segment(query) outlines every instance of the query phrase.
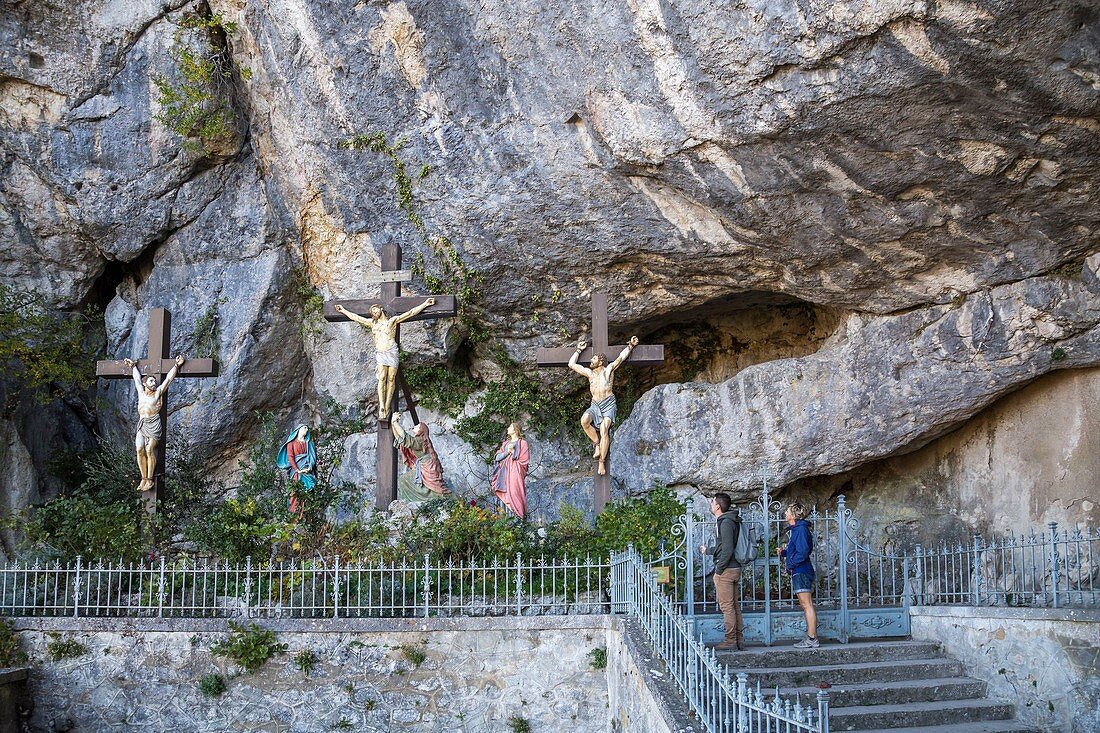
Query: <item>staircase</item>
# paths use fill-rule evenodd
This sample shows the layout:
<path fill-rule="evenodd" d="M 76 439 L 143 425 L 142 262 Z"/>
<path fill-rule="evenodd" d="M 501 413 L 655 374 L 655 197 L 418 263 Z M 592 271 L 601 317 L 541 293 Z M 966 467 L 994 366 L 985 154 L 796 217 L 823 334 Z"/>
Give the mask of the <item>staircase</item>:
<path fill-rule="evenodd" d="M 745 652 L 719 651 L 719 658 L 734 671 L 747 673 L 754 688 L 758 680 L 762 688 L 773 693 L 777 685 L 783 698 L 799 697 L 813 706 L 819 683 L 829 684 L 831 731 L 926 733 L 1039 733 L 1035 730 L 1014 721 L 1014 704 L 988 700 L 985 682 L 966 677 L 960 662 L 945 657 L 935 643 L 908 641 L 879 641 L 844 644 L 829 643 L 817 649 L 802 650 L 789 647 L 751 647 Z"/>

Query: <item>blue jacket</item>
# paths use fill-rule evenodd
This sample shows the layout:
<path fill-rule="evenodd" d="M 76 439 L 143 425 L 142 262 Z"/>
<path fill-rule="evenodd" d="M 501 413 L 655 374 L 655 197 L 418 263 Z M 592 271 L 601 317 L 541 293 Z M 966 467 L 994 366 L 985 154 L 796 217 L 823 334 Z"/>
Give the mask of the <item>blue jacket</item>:
<path fill-rule="evenodd" d="M 786 567 L 791 574 L 805 574 L 814 575 L 815 571 L 810 557 L 814 548 L 813 540 L 809 525 L 805 520 L 797 520 L 795 524 L 789 528 L 789 539 L 785 550 L 782 555 L 786 561 Z"/>

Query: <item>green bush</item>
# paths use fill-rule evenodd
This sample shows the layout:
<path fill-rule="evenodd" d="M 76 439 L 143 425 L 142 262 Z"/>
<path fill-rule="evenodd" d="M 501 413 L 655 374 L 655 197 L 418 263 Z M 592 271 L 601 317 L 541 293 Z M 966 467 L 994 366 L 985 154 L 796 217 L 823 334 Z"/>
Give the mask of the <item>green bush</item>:
<path fill-rule="evenodd" d="M 61 661 L 66 659 L 77 658 L 88 653 L 88 648 L 83 644 L 74 639 L 68 637 L 64 637 L 60 634 L 56 632 L 48 632 L 49 640 L 46 646 L 47 657 L 52 661 Z"/>
<path fill-rule="evenodd" d="M 83 387 L 93 382 L 92 362 L 84 345 L 85 332 L 92 321 L 92 316 L 65 314 L 48 306 L 44 298 L 35 292 L 0 282 L 0 365 L 5 371 L 5 380 L 0 381 L 0 414 L 9 414 L 15 394 L 8 394 L 6 383 L 10 381 L 25 389 L 36 393 L 42 402 L 60 395 L 62 386 Z"/>
<path fill-rule="evenodd" d="M 221 674 L 212 673 L 204 676 L 200 679 L 199 688 L 202 695 L 208 698 L 215 698 L 219 697 L 227 691 L 227 684 L 225 679 Z"/>
<path fill-rule="evenodd" d="M 254 623 L 244 626 L 235 622 L 229 622 L 231 633 L 229 639 L 218 643 L 211 647 L 211 654 L 228 658 L 250 674 L 254 673 L 274 656 L 287 652 L 287 644 L 278 642 L 274 631 L 265 629 Z"/>
<path fill-rule="evenodd" d="M 407 644 L 398 647 L 404 658 L 418 668 L 426 659 L 427 655 L 423 646 L 419 646 Z"/>
<path fill-rule="evenodd" d="M 592 649 L 589 653 L 590 663 L 591 668 L 597 670 L 605 669 L 607 665 L 607 649 L 602 647 Z"/>
<path fill-rule="evenodd" d="M 236 24 L 208 11 L 204 14 L 187 14 L 180 22 L 169 54 L 176 64 L 175 80 L 162 76 L 153 77 L 157 90 L 158 120 L 184 138 L 183 147 L 198 152 L 213 153 L 233 140 L 237 135 L 238 117 L 233 104 L 234 88 L 234 72 L 227 39 L 236 32 Z M 238 71 L 242 79 L 251 78 L 248 69 Z"/>
<path fill-rule="evenodd" d="M 509 719 L 508 723 L 512 733 L 530 733 L 531 727 L 528 720 L 519 716 L 513 716 Z"/>
<path fill-rule="evenodd" d="M 21 646 L 19 637 L 14 628 L 14 624 L 10 619 L 0 618 L 0 668 L 16 667 L 26 663 L 29 659 Z"/>
<path fill-rule="evenodd" d="M 319 661 L 317 655 L 310 649 L 300 650 L 295 656 L 294 659 L 295 664 L 302 673 L 308 676 L 311 671 L 315 668 Z"/>

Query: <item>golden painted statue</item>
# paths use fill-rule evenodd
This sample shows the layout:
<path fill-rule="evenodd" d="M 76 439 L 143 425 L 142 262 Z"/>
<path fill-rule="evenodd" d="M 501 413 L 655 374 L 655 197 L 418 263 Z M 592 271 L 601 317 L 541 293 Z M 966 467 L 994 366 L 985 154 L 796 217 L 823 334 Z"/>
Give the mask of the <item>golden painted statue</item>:
<path fill-rule="evenodd" d="M 427 298 L 423 303 L 400 315 L 388 317 L 380 305 L 372 305 L 370 320 L 347 310 L 341 305 L 337 304 L 335 309 L 349 319 L 368 329 L 373 336 L 376 353 L 376 373 L 378 385 L 379 419 L 385 422 L 388 418 L 395 389 L 399 362 L 399 348 L 397 342 L 397 328 L 403 322 L 415 316 L 436 303 L 435 298 Z"/>
<path fill-rule="evenodd" d="M 179 368 L 185 361 L 182 356 L 177 356 L 173 367 L 159 386 L 154 376 L 147 376 L 143 378 L 135 362 L 129 359 L 123 360 L 127 367 L 132 369 L 133 378 L 137 389 L 138 401 L 137 409 L 139 418 L 135 443 L 137 461 L 141 477 L 141 481 L 138 487 L 138 491 L 148 491 L 154 488 L 153 477 L 155 473 L 157 457 L 156 451 L 166 432 L 161 415 L 167 389 L 176 376 Z"/>
<path fill-rule="evenodd" d="M 639 343 L 636 336 L 631 338 L 628 344 L 611 364 L 607 364 L 606 355 L 602 353 L 593 354 L 589 368 L 578 365 L 578 358 L 587 346 L 585 340 L 581 339 L 568 364 L 569 368 L 584 376 L 589 380 L 592 402 L 581 418 L 581 426 L 595 446 L 593 457 L 599 461 L 598 472 L 601 476 L 606 474 L 606 463 L 610 442 L 610 431 L 617 413 L 617 403 L 613 392 L 615 371 L 629 356 L 634 347 Z"/>

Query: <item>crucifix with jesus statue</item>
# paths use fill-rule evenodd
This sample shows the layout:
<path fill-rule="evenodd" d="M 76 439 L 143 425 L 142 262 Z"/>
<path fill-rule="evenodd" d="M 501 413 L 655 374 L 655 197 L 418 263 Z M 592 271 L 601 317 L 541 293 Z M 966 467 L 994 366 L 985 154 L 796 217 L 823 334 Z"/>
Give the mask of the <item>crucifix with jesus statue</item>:
<path fill-rule="evenodd" d="M 540 348 L 537 353 L 537 364 L 541 367 L 555 367 L 566 366 L 588 378 L 591 395 L 591 405 L 582 415 L 581 426 L 593 444 L 595 461 L 593 506 L 595 514 L 601 514 L 610 499 L 610 478 L 606 465 L 610 444 L 610 431 L 617 415 L 617 405 L 613 390 L 615 372 L 624 362 L 635 366 L 660 364 L 664 362 L 663 345 L 639 345 L 637 337 L 632 337 L 626 345 L 608 345 L 608 296 L 604 293 L 594 293 L 592 297 L 592 342 L 590 346 L 582 337 L 575 349 L 563 348 Z M 617 354 L 614 360 L 608 364 L 608 354 Z M 581 366 L 581 361 L 588 361 L 589 367 Z"/>
<path fill-rule="evenodd" d="M 153 308 L 149 314 L 147 358 L 134 361 L 130 359 L 96 361 L 96 377 L 112 380 L 133 378 L 137 389 L 138 403 L 138 421 L 135 439 L 135 450 L 141 480 L 137 488 L 141 492 L 147 512 L 155 512 L 158 493 L 163 487 L 167 422 L 167 389 L 176 377 L 208 378 L 218 376 L 218 363 L 212 358 L 186 359 L 181 355 L 171 359 L 171 314 L 165 308 Z"/>
<path fill-rule="evenodd" d="M 411 321 L 454 317 L 457 313 L 456 298 L 452 295 L 418 296 L 401 296 L 401 282 L 411 281 L 411 272 L 401 269 L 401 250 L 398 244 L 383 245 L 381 256 L 381 274 L 367 280 L 382 285 L 379 298 L 327 301 L 324 306 L 324 318 L 331 322 L 352 321 L 370 330 L 375 343 L 376 353 L 379 404 L 376 458 L 376 507 L 386 510 L 397 495 L 398 473 L 398 455 L 391 424 L 396 388 L 400 387 L 414 424 L 419 423 L 411 393 L 401 374 L 399 364 L 400 324 Z"/>

